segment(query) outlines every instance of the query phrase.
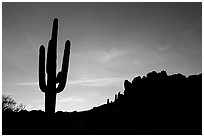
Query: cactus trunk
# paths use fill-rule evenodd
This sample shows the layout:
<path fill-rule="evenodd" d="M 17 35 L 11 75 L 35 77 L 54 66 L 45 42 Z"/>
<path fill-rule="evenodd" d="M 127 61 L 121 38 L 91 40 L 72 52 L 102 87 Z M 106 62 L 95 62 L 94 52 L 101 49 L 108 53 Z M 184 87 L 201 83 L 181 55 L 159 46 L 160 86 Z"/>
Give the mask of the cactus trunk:
<path fill-rule="evenodd" d="M 55 113 L 56 98 L 56 93 L 52 92 L 45 92 L 45 112 L 49 114 L 51 114 Z M 48 88 L 48 91 L 52 91 L 52 89 L 49 90 Z"/>
<path fill-rule="evenodd" d="M 45 93 L 45 112 L 49 114 L 51 114 L 55 113 L 56 97 L 57 93 L 60 93 L 64 88 L 66 84 L 67 75 L 68 71 L 69 60 L 70 50 L 70 46 L 71 44 L 69 40 L 66 41 L 65 46 L 64 54 L 61 71 L 56 75 L 57 61 L 57 39 L 58 23 L 58 19 L 54 19 L 53 24 L 52 34 L 51 39 L 48 44 L 47 58 L 46 67 L 46 72 L 45 70 L 45 47 L 42 45 L 41 45 L 39 53 L 39 86 L 41 90 L 41 91 Z M 47 72 L 47 84 L 46 81 L 46 74 Z M 58 84 L 58 87 L 56 87 L 56 84 Z"/>

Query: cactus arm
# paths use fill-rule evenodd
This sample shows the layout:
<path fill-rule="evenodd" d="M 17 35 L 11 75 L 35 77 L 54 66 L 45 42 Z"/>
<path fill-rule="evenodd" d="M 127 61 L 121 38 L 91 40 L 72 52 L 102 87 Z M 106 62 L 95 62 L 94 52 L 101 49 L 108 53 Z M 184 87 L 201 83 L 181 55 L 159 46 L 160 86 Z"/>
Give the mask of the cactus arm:
<path fill-rule="evenodd" d="M 40 47 L 39 54 L 39 86 L 42 92 L 45 92 L 47 90 L 45 76 L 46 76 L 45 73 L 45 48 L 42 44 Z"/>
<path fill-rule="evenodd" d="M 62 78 L 63 73 L 61 71 L 59 72 L 58 72 L 56 80 L 56 83 L 60 83 Z"/>
<path fill-rule="evenodd" d="M 71 43 L 68 39 L 65 44 L 64 54 L 63 59 L 62 66 L 61 70 L 63 74 L 66 74 L 65 78 L 66 80 L 69 65 L 70 50 L 70 47 Z"/>
<path fill-rule="evenodd" d="M 68 71 L 69 63 L 70 51 L 70 47 L 71 43 L 68 39 L 65 44 L 64 54 L 63 59 L 61 71 L 59 72 L 57 76 L 57 80 L 56 80 L 59 84 L 56 90 L 56 93 L 60 93 L 64 88 L 66 84 L 67 75 Z"/>

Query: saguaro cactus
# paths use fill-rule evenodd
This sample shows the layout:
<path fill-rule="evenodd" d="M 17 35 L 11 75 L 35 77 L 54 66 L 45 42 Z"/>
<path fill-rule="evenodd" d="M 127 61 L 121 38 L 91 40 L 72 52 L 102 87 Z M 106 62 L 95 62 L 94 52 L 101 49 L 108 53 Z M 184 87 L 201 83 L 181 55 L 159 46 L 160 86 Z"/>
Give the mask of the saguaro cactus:
<path fill-rule="evenodd" d="M 57 61 L 57 40 L 58 24 L 58 20 L 56 17 L 53 22 L 53 26 L 52 31 L 51 40 L 49 40 L 47 53 L 46 72 L 45 72 L 45 48 L 42 44 L 40 47 L 39 52 L 39 86 L 42 92 L 45 93 L 45 112 L 49 114 L 51 114 L 55 113 L 56 98 L 56 94 L 61 92 L 64 88 L 66 84 L 66 82 L 68 70 L 69 61 L 70 49 L 71 42 L 68 40 L 66 41 L 65 46 L 63 59 L 61 71 L 56 75 Z M 46 77 L 47 75 L 47 84 L 46 81 Z M 46 73 L 48 74 L 46 75 L 45 73 Z"/>

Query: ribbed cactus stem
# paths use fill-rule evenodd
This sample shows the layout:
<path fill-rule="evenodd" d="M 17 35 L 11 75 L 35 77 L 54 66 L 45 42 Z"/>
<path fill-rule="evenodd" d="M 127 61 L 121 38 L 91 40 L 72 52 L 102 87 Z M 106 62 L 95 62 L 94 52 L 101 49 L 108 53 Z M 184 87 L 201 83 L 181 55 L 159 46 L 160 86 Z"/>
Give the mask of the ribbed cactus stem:
<path fill-rule="evenodd" d="M 47 77 L 47 83 L 46 85 L 45 62 L 45 48 L 43 45 L 40 47 L 39 60 L 39 84 L 41 91 L 45 93 L 45 112 L 51 114 L 55 112 L 56 96 L 56 94 L 61 92 L 65 88 L 67 77 L 69 63 L 70 47 L 71 44 L 69 40 L 66 41 L 65 46 L 63 59 L 61 71 L 57 74 L 56 72 L 57 66 L 57 41 L 58 23 L 58 19 L 55 18 L 53 22 L 53 25 L 51 39 L 48 44 L 47 57 L 46 69 Z M 56 87 L 56 84 L 58 84 L 58 87 Z"/>

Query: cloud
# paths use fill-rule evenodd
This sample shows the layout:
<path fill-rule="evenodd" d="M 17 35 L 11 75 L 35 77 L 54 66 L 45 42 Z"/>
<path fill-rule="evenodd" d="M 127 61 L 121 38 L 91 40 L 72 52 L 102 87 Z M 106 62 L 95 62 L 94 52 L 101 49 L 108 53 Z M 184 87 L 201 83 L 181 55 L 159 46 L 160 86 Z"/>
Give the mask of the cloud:
<path fill-rule="evenodd" d="M 110 51 L 106 51 L 100 52 L 99 56 L 100 54 L 100 59 L 103 61 L 111 61 L 118 58 L 119 57 L 124 55 L 127 51 L 125 50 L 119 49 L 121 50 L 117 49 L 111 49 Z"/>
<path fill-rule="evenodd" d="M 38 86 L 40 84 L 37 82 L 26 82 L 28 83 L 24 82 L 26 83 L 18 83 L 15 85 L 24 86 Z"/>
<path fill-rule="evenodd" d="M 100 87 L 109 85 L 115 83 L 119 82 L 123 79 L 119 78 L 111 77 L 113 78 L 106 78 L 92 79 L 86 79 L 86 78 L 79 80 L 74 81 L 70 81 L 69 84 L 75 85 L 76 83 L 76 85 L 91 86 Z"/>
<path fill-rule="evenodd" d="M 69 102 L 74 103 L 81 102 L 85 102 L 86 100 L 82 98 L 74 96 L 71 96 L 69 97 L 58 99 L 58 103 L 71 103 Z"/>
<path fill-rule="evenodd" d="M 158 49 L 158 50 L 163 51 L 167 50 L 173 47 L 174 45 L 175 47 L 175 43 L 173 41 L 170 41 L 166 42 L 163 46 L 159 46 Z"/>
<path fill-rule="evenodd" d="M 94 86 L 99 87 L 105 86 L 119 82 L 123 80 L 122 78 L 115 77 L 112 77 L 108 78 L 103 78 L 93 79 L 87 78 L 83 78 L 79 80 L 70 81 L 70 79 L 67 84 L 76 85 L 90 86 Z M 38 82 L 29 82 L 31 83 L 27 82 L 29 83 L 18 83 L 15 85 L 26 86 L 38 86 Z"/>
<path fill-rule="evenodd" d="M 89 97 L 94 97 L 99 95 L 99 93 L 95 91 L 89 91 L 87 95 Z"/>
<path fill-rule="evenodd" d="M 122 78 L 115 77 L 111 77 L 109 78 L 100 78 L 96 79 L 84 78 L 80 79 L 80 80 L 68 81 L 68 84 L 73 85 L 77 85 L 90 86 L 94 86 L 99 87 L 106 86 L 112 84 L 117 83 L 123 80 Z M 39 83 L 37 82 L 29 82 L 27 83 L 18 83 L 15 85 L 24 86 L 38 86 Z"/>
<path fill-rule="evenodd" d="M 37 82 L 25 82 L 21 83 L 17 83 L 14 85 L 21 86 L 28 86 L 33 87 L 31 88 L 38 91 L 39 89 L 39 83 Z"/>
<path fill-rule="evenodd" d="M 81 60 L 90 62 L 92 61 L 101 62 L 99 63 L 104 63 L 108 62 L 109 63 L 115 60 L 117 60 L 122 56 L 126 55 L 128 52 L 128 50 L 124 49 L 114 48 L 110 48 L 112 49 L 104 50 L 90 50 L 76 53 L 72 53 L 72 57 L 75 57 L 76 59 L 81 61 Z"/>

